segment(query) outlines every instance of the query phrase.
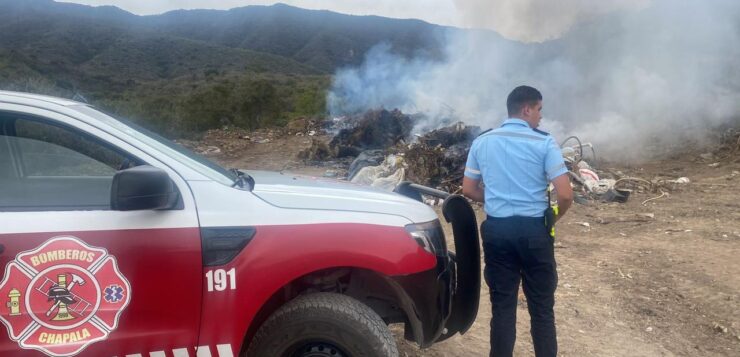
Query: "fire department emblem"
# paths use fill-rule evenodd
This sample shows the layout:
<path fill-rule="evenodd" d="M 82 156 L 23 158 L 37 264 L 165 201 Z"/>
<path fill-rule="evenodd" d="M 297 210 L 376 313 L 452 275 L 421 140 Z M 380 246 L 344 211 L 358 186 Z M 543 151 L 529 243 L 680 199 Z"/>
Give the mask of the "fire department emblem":
<path fill-rule="evenodd" d="M 5 300 L 0 306 L 0 320 L 7 328 L 10 338 L 25 349 L 35 349 L 52 356 L 71 356 L 80 352 L 90 344 L 103 340 L 117 327 L 119 317 L 130 301 L 131 289 L 128 282 L 118 269 L 116 259 L 103 248 L 92 247 L 74 237 L 55 237 L 35 249 L 19 253 L 14 260 L 8 263 L 0 287 L 0 300 Z"/>

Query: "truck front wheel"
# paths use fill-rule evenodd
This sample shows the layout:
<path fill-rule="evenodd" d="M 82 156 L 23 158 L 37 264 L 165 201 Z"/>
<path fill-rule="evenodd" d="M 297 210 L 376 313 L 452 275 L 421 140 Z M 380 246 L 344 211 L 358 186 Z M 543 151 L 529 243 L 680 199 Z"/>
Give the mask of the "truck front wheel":
<path fill-rule="evenodd" d="M 299 297 L 289 302 L 276 311 L 259 329 L 248 349 L 247 356 L 254 357 L 347 357 L 351 356 L 394 357 L 398 356 L 398 350 L 393 336 L 384 322 L 372 309 L 351 297 L 332 293 L 316 293 Z"/>

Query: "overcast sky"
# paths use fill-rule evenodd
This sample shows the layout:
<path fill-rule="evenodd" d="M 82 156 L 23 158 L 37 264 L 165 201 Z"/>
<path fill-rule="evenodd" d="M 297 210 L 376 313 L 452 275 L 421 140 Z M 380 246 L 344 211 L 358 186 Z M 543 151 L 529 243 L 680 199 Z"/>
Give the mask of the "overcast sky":
<path fill-rule="evenodd" d="M 69 2 L 91 5 L 113 5 L 135 14 L 144 15 L 157 14 L 177 9 L 227 9 L 251 5 L 269 5 L 280 2 L 299 7 L 310 9 L 326 9 L 342 13 L 361 15 L 375 15 L 398 18 L 418 18 L 432 23 L 446 25 L 456 25 L 460 24 L 455 7 L 455 0 L 287 0 L 279 1 L 257 0 L 74 0 Z"/>

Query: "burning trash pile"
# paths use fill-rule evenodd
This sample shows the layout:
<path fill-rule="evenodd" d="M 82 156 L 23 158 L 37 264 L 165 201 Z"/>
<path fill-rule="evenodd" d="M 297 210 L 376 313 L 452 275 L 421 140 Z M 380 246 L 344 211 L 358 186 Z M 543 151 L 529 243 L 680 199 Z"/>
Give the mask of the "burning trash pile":
<path fill-rule="evenodd" d="M 357 122 L 353 127 L 340 130 L 329 143 L 329 147 L 334 151 L 337 157 L 357 156 L 362 152 L 366 150 L 379 149 L 385 149 L 404 142 L 408 137 L 415 124 L 416 120 L 410 116 L 404 114 L 398 110 L 389 111 L 385 110 L 367 111 Z"/>
<path fill-rule="evenodd" d="M 414 128 L 425 118 L 421 115 L 411 116 L 396 110 L 372 110 L 360 115 L 335 119 L 329 123 L 337 126 L 326 129 L 337 133 L 329 143 L 314 139 L 311 147 L 301 152 L 299 158 L 317 163 L 332 160 L 344 161 L 348 167 L 345 178 L 353 182 L 393 190 L 401 181 L 410 181 L 452 193 L 460 193 L 465 165 L 471 142 L 481 133 L 481 128 L 460 122 L 421 134 L 412 135 Z M 634 191 L 657 195 L 645 202 L 668 196 L 670 192 L 690 182 L 687 177 L 656 177 L 649 180 L 627 175 L 617 170 L 596 170 L 596 151 L 591 143 L 584 143 L 578 137 L 572 136 L 561 142 L 562 153 L 577 195 L 576 202 L 583 204 L 594 201 L 607 202 L 626 202 Z"/>
<path fill-rule="evenodd" d="M 418 136 L 418 140 L 412 144 L 407 146 L 404 153 L 409 169 L 408 180 L 427 186 L 438 188 L 448 192 L 459 193 L 469 149 L 472 142 L 481 132 L 480 126 L 468 126 L 461 122 L 453 125 L 432 131 L 424 135 Z"/>
<path fill-rule="evenodd" d="M 299 158 L 309 161 L 321 161 L 333 158 L 353 157 L 354 161 L 349 165 L 347 179 L 353 182 L 379 187 L 391 190 L 400 182 L 407 180 L 453 192 L 459 191 L 470 144 L 480 131 L 478 127 L 457 123 L 451 126 L 435 130 L 422 135 L 411 135 L 413 128 L 423 117 L 407 115 L 397 110 L 374 110 L 355 117 L 344 118 L 339 123 L 341 128 L 328 145 L 316 140 L 311 147 L 299 154 Z"/>

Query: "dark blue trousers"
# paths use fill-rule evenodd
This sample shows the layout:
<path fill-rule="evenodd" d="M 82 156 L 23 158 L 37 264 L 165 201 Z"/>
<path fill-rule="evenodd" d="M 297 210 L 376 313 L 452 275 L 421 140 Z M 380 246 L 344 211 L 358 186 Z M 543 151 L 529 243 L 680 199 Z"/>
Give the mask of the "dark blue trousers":
<path fill-rule="evenodd" d="M 484 277 L 489 287 L 492 305 L 491 336 L 491 356 L 501 357 L 512 356 L 516 337 L 516 316 L 519 285 L 522 280 L 531 320 L 531 331 L 536 357 L 555 357 L 557 353 L 557 344 L 554 317 L 554 294 L 557 284 L 557 276 L 553 242 L 544 224 L 544 218 L 518 217 L 495 218 L 489 216 L 481 227 L 485 261 Z"/>

